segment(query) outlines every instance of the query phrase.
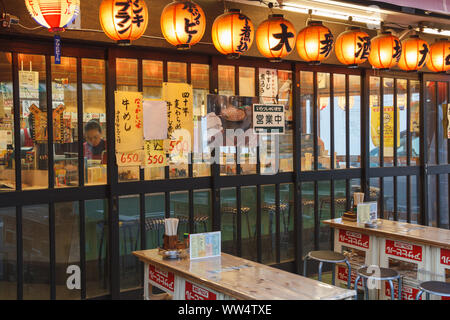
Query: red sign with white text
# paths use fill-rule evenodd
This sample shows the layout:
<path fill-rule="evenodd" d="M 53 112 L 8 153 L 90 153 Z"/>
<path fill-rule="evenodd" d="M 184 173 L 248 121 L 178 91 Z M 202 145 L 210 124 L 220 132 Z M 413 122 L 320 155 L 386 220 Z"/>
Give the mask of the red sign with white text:
<path fill-rule="evenodd" d="M 189 282 L 190 281 L 185 281 L 185 300 L 217 300 L 216 294 L 209 291 L 203 288 Z"/>
<path fill-rule="evenodd" d="M 343 230 L 339 230 L 339 241 L 348 244 L 356 246 L 367 249 L 369 249 L 370 243 L 370 237 L 367 235 L 356 232 L 354 232 Z"/>
<path fill-rule="evenodd" d="M 404 242 L 391 240 L 386 239 L 386 243 L 385 252 L 386 254 L 404 258 L 417 261 L 422 261 L 422 247 L 420 246 Z"/>
<path fill-rule="evenodd" d="M 348 282 L 348 268 L 342 266 L 338 266 L 338 270 L 337 277 L 338 279 L 343 281 Z M 356 272 L 353 271 L 355 270 L 352 270 L 351 275 L 351 284 L 355 284 L 354 283 L 356 279 Z M 358 285 L 359 287 L 363 287 L 362 277 L 360 280 L 358 281 Z"/>
<path fill-rule="evenodd" d="M 446 265 L 450 265 L 450 250 L 441 248 L 440 251 L 441 251 L 440 262 L 442 264 Z"/>
<path fill-rule="evenodd" d="M 172 292 L 174 292 L 174 273 L 161 270 L 152 265 L 149 265 L 149 280 L 150 280 L 159 285 L 171 291 Z"/>
<path fill-rule="evenodd" d="M 408 286 L 403 285 L 402 288 L 402 299 L 400 300 L 415 300 L 416 296 L 419 291 L 419 289 Z M 391 297 L 391 291 L 389 283 L 385 280 L 385 294 L 387 297 Z M 394 299 L 398 299 L 398 283 L 393 281 L 394 293 Z M 422 300 L 422 296 L 421 295 L 420 300 Z"/>

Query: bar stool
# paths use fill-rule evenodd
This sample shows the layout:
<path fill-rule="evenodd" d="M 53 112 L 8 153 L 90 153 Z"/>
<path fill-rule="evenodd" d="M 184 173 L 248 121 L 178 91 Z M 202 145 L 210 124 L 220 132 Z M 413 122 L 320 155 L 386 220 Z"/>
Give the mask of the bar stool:
<path fill-rule="evenodd" d="M 420 299 L 420 296 L 424 293 L 422 292 L 426 292 L 426 299 L 429 300 L 430 296 L 430 294 L 436 295 L 444 297 L 450 297 L 450 283 L 446 282 L 436 281 L 425 281 L 427 282 L 423 282 L 419 285 L 419 289 L 420 289 L 415 298 L 416 300 Z"/>
<path fill-rule="evenodd" d="M 400 274 L 396 270 L 374 266 L 371 267 L 375 268 L 379 268 L 380 272 L 378 277 L 374 272 L 369 273 L 368 270 L 369 267 L 365 266 L 357 269 L 357 276 L 355 280 L 355 288 L 357 288 L 357 284 L 360 278 L 364 279 L 363 280 L 364 292 L 365 296 L 365 300 L 368 300 L 368 295 L 367 280 L 370 278 L 377 280 L 384 281 L 388 281 L 390 286 L 391 294 L 391 300 L 394 300 L 394 295 L 393 280 L 398 280 L 398 300 L 401 300 L 402 295 L 401 278 Z"/>
<path fill-rule="evenodd" d="M 324 262 L 333 264 L 345 262 L 348 268 L 348 284 L 347 286 L 350 290 L 351 282 L 351 266 L 347 258 L 342 254 L 337 252 L 331 251 L 321 250 L 323 251 L 311 251 L 305 256 L 304 261 L 304 276 L 306 277 L 307 264 L 307 260 L 310 259 L 314 260 L 319 261 L 318 280 L 321 281 L 322 273 L 322 267 Z M 333 265 L 332 274 L 332 284 L 335 285 L 335 268 Z"/>

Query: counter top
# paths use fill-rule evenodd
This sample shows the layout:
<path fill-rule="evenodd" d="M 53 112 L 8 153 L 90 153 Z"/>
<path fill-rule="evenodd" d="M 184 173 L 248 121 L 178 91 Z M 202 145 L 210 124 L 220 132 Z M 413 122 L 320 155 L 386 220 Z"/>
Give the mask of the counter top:
<path fill-rule="evenodd" d="M 158 253 L 158 249 L 152 249 L 132 252 L 137 257 L 143 262 L 152 264 L 161 269 L 172 272 L 176 275 L 237 299 L 252 300 L 272 300 L 276 299 L 289 300 L 332 300 L 349 298 L 355 296 L 355 291 L 344 289 L 288 272 L 224 253 L 219 257 L 194 260 L 187 259 L 175 260 L 164 259 Z"/>
<path fill-rule="evenodd" d="M 450 230 L 420 225 L 401 222 L 382 219 L 377 219 L 378 226 L 375 228 L 368 228 L 358 222 L 343 221 L 341 217 L 336 219 L 321 221 L 325 224 L 327 224 L 332 227 L 351 231 L 355 231 L 377 236 L 379 236 L 396 240 L 401 240 L 413 242 L 418 244 L 435 246 L 450 249 Z"/>

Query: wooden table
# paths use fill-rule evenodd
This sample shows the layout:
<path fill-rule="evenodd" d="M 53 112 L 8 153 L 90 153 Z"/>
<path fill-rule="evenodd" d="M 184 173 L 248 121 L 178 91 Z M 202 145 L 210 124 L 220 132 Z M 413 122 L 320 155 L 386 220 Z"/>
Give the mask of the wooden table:
<path fill-rule="evenodd" d="M 132 253 L 145 263 L 144 298 L 149 299 L 152 284 L 170 294 L 177 300 L 228 300 L 232 299 L 255 300 L 270 300 L 274 299 L 291 300 L 311 300 L 326 299 L 330 300 L 345 299 L 351 299 L 357 292 L 341 288 L 251 261 L 223 253 L 220 257 L 192 260 L 188 258 L 175 260 L 164 259 L 158 253 L 158 249 L 136 251 Z"/>
<path fill-rule="evenodd" d="M 335 229 L 334 250 L 347 255 L 352 266 L 352 284 L 356 277 L 356 269 L 363 265 L 375 265 L 396 270 L 400 273 L 403 282 L 402 299 L 407 300 L 414 299 L 415 295 L 421 282 L 433 280 L 450 282 L 450 230 L 401 222 L 382 219 L 377 219 L 377 228 L 367 228 L 362 224 L 355 222 L 343 221 L 341 217 L 337 219 L 321 221 Z M 390 289 L 383 284 L 382 291 L 370 293 L 372 298 L 387 299 L 390 295 Z M 342 266 L 337 266 L 336 275 L 336 281 L 337 285 L 346 281 L 348 276 Z M 396 286 L 393 295 L 398 295 Z"/>
<path fill-rule="evenodd" d="M 343 221 L 341 217 L 337 219 L 327 220 L 321 221 L 325 224 L 329 224 L 332 227 L 346 230 L 360 232 L 381 237 L 414 242 L 419 244 L 436 246 L 444 248 L 450 249 L 450 230 L 414 224 L 400 222 L 382 219 L 378 219 L 378 224 L 377 228 L 367 228 L 362 224 L 355 222 Z"/>

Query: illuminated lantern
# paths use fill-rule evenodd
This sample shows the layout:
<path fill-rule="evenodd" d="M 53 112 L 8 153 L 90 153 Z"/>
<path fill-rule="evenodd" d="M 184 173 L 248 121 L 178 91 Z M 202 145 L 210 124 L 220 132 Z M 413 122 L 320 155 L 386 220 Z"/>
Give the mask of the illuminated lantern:
<path fill-rule="evenodd" d="M 80 11 L 80 0 L 74 0 L 70 1 L 64 0 L 25 0 L 26 7 L 34 20 L 39 24 L 49 29 L 50 32 L 64 31 L 64 28 L 74 20 L 78 15 Z"/>
<path fill-rule="evenodd" d="M 416 71 L 422 68 L 425 64 L 428 58 L 429 48 L 428 44 L 424 40 L 420 39 L 418 35 L 413 35 L 406 39 L 401 42 L 402 50 L 401 56 L 398 65 L 402 70 L 409 71 Z"/>
<path fill-rule="evenodd" d="M 256 43 L 259 51 L 262 55 L 271 59 L 271 61 L 281 61 L 281 58 L 285 57 L 293 51 L 295 45 L 296 33 L 293 25 L 280 14 L 271 14 L 269 18 L 260 24 L 256 32 Z"/>
<path fill-rule="evenodd" d="M 201 7 L 189 0 L 178 0 L 180 1 L 175 1 L 167 5 L 163 10 L 160 21 L 161 25 L 161 29 L 165 39 L 171 44 L 175 46 L 179 49 L 188 49 L 200 41 L 204 34 L 206 23 L 205 15 Z"/>
<path fill-rule="evenodd" d="M 339 35 L 336 41 L 335 48 L 335 52 L 336 56 L 341 63 L 346 65 L 350 67 L 355 67 L 359 64 L 364 63 L 368 58 L 370 52 L 371 44 L 369 35 L 357 27 L 351 27 L 350 29 L 344 32 Z"/>
<path fill-rule="evenodd" d="M 318 64 L 329 56 L 332 50 L 334 41 L 333 36 L 331 32 L 327 27 L 323 26 L 321 21 L 309 21 L 308 26 L 300 31 L 297 37 L 297 50 L 300 57 L 304 60 L 313 64 Z"/>
<path fill-rule="evenodd" d="M 450 41 L 447 39 L 442 39 L 437 41 L 433 44 L 430 47 L 429 59 L 427 63 L 427 67 L 432 71 L 437 72 L 445 72 L 450 70 Z"/>
<path fill-rule="evenodd" d="M 368 60 L 372 67 L 378 69 L 388 69 L 396 65 L 400 58 L 402 50 L 401 43 L 398 37 L 394 36 L 389 32 L 382 32 L 381 34 L 371 39 L 371 48 Z"/>
<path fill-rule="evenodd" d="M 117 0 L 103 0 L 100 6 L 99 15 L 101 26 L 106 35 L 113 40 L 117 41 L 118 45 L 129 45 L 131 42 L 140 38 L 146 30 L 148 22 L 148 10 L 144 0 L 135 0 L 131 1 Z"/>
<path fill-rule="evenodd" d="M 216 49 L 221 53 L 226 55 L 231 58 L 237 58 L 251 47 L 254 36 L 254 29 L 253 24 L 248 17 L 240 13 L 240 9 L 230 9 L 229 11 L 217 17 L 213 24 L 211 34 L 213 43 Z"/>

